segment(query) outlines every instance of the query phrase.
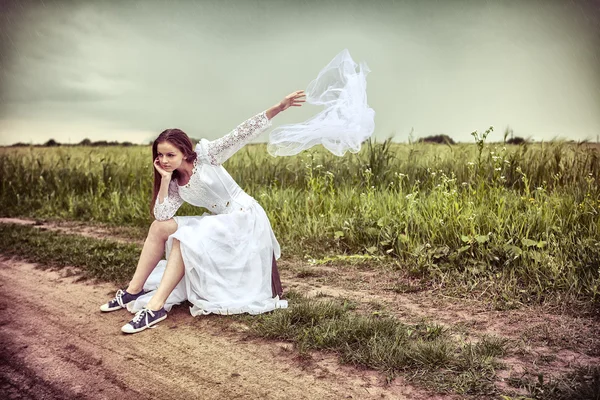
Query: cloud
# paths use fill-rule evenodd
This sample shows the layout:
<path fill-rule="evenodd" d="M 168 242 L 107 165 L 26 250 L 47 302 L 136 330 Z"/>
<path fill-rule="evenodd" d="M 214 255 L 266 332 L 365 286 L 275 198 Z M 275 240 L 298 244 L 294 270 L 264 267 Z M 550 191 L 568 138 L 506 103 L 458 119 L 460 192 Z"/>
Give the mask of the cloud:
<path fill-rule="evenodd" d="M 133 1 L 123 2 L 73 1 L 13 2 L 0 19 L 0 131 L 22 129 L 26 133 L 47 123 L 75 134 L 85 127 L 96 126 L 94 141 L 117 132 L 149 132 L 145 138 L 168 127 L 180 127 L 196 137 L 216 138 L 246 118 L 270 106 L 291 91 L 305 87 L 337 52 L 348 46 L 356 60 L 366 60 L 373 72 L 369 76 L 369 103 L 376 111 L 377 131 L 382 137 L 396 130 L 399 139 L 405 139 L 412 128 L 424 135 L 443 132 L 458 140 L 470 141 L 469 131 L 495 125 L 499 132 L 508 124 L 526 136 L 556 135 L 565 132 L 583 136 L 600 130 L 600 62 L 597 29 L 600 20 L 571 7 L 535 1 L 531 4 L 486 2 L 411 3 L 377 2 L 377 6 L 356 1 L 210 1 L 186 2 Z M 299 122 L 317 111 L 304 107 L 277 117 L 277 123 Z M 16 124 L 8 120 L 32 121 Z"/>

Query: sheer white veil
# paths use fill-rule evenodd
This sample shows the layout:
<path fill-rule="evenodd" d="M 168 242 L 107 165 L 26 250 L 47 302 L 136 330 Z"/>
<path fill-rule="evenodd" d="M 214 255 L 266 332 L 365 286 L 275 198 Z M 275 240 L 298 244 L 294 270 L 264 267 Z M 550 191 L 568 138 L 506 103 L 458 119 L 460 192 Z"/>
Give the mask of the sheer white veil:
<path fill-rule="evenodd" d="M 269 153 L 274 156 L 286 156 L 293 155 L 316 145 L 321 144 L 335 155 L 342 156 L 348 151 L 355 153 L 359 151 L 362 142 L 371 136 L 374 130 L 374 110 L 368 106 L 366 91 L 366 76 L 370 71 L 366 63 L 362 62 L 358 65 L 352 59 L 348 50 L 344 49 L 325 67 L 320 71 L 316 79 L 309 84 L 305 91 L 307 103 L 316 105 L 324 106 L 324 110 L 302 123 L 283 125 L 276 128 L 270 133 L 268 148 Z"/>

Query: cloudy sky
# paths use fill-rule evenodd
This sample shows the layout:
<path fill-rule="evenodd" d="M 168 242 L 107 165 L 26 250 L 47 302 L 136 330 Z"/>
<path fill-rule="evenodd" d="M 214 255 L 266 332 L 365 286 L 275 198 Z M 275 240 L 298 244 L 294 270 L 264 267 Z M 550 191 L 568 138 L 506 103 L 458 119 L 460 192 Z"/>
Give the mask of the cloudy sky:
<path fill-rule="evenodd" d="M 515 135 L 547 140 L 557 137 L 595 140 L 600 133 L 600 2 L 596 0 L 500 0 L 378 1 L 346 0 L 231 0 L 132 1 L 2 0 L 0 20 L 0 146 L 17 142 L 42 143 L 50 139 L 74 144 L 84 139 L 147 142 L 165 128 L 179 127 L 194 137 L 217 138 L 247 118 L 271 106 L 291 91 L 304 88 L 335 55 L 347 47 L 355 61 L 365 61 L 372 71 L 368 77 L 368 103 L 376 112 L 376 136 L 381 139 L 393 134 L 398 142 L 407 140 L 412 129 L 415 138 L 443 132 L 460 141 L 471 141 L 470 131 L 496 127 L 493 139 L 500 140 L 507 125 L 514 129 Z M 274 125 L 304 121 L 321 109 L 309 105 L 291 109 L 276 117 Z"/>

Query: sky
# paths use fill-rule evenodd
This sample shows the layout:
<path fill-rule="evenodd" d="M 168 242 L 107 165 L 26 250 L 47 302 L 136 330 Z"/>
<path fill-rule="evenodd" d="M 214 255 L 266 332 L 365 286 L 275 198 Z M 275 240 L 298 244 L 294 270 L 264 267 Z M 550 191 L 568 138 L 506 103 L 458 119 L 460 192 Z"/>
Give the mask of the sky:
<path fill-rule="evenodd" d="M 77 143 L 84 139 L 149 143 L 165 128 L 181 128 L 194 138 L 216 139 L 248 118 L 279 102 L 287 93 L 306 88 L 324 66 L 343 49 L 348 49 L 356 62 L 366 61 L 371 71 L 367 78 L 368 103 L 375 111 L 375 138 L 401 141 L 443 133 L 457 141 L 472 142 L 471 132 L 495 128 L 490 140 L 500 140 L 508 126 L 518 136 L 540 140 L 559 138 L 596 141 L 600 132 L 600 0 L 425 0 L 421 1 L 363 0 L 175 0 L 171 1 L 3 0 L 0 4 L 0 146 L 20 142 L 42 144 L 51 138 L 64 143 Z M 273 126 L 304 121 L 322 109 L 312 105 L 287 110 L 273 119 Z M 255 141 L 267 141 L 268 132 Z"/>

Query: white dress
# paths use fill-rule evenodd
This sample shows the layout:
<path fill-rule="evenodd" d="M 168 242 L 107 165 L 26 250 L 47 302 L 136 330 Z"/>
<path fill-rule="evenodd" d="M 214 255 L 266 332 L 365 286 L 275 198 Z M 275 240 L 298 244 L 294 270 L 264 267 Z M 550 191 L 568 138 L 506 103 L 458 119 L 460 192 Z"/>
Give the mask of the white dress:
<path fill-rule="evenodd" d="M 257 314 L 287 307 L 287 302 L 274 295 L 272 289 L 272 262 L 280 257 L 280 247 L 276 239 L 265 211 L 252 197 L 245 193 L 221 165 L 237 151 L 271 125 L 265 111 L 244 122 L 227 135 L 214 141 L 202 139 L 196 147 L 197 159 L 188 184 L 180 187 L 175 179 L 170 182 L 168 195 L 160 205 L 157 200 L 154 211 L 155 219 L 160 220 L 174 219 L 178 225 L 177 231 L 169 237 L 166 246 L 166 255 L 168 259 L 173 239 L 179 239 L 185 270 L 183 278 L 168 298 L 165 305 L 167 312 L 175 304 L 188 300 L 192 305 L 190 314 L 235 314 L 244 313 Z M 137 312 L 146 305 L 154 293 L 162 277 L 167 260 L 161 260 L 144 285 L 144 289 L 149 292 L 128 305 L 129 312 Z M 184 201 L 193 205 L 206 208 L 211 212 L 198 216 L 172 217 Z"/>

